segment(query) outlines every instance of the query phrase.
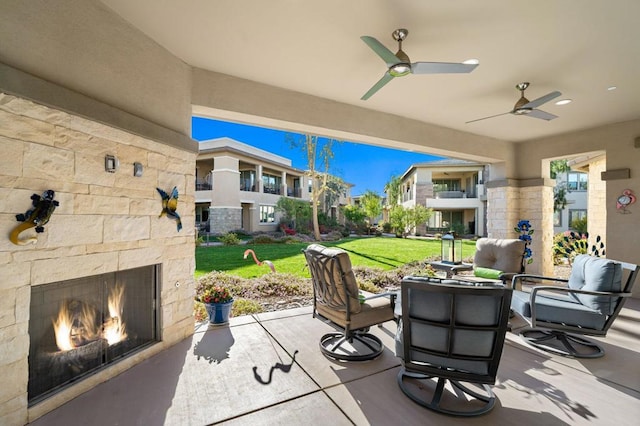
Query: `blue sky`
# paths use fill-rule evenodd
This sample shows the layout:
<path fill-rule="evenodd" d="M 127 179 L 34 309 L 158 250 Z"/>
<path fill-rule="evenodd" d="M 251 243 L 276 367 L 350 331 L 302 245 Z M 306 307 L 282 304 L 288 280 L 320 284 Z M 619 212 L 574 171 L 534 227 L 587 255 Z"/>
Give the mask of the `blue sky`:
<path fill-rule="evenodd" d="M 347 182 L 355 185 L 351 190 L 351 195 L 360 195 L 369 189 L 382 195 L 384 186 L 392 175 L 400 175 L 406 171 L 411 164 L 441 159 L 441 157 L 372 146 L 345 141 L 340 144 L 334 145 L 334 158 L 330 165 L 330 173 L 340 177 Z M 301 150 L 291 148 L 285 138 L 289 132 L 197 117 L 192 118 L 192 137 L 199 141 L 223 137 L 227 137 L 290 159 L 294 168 L 307 169 L 306 158 Z"/>

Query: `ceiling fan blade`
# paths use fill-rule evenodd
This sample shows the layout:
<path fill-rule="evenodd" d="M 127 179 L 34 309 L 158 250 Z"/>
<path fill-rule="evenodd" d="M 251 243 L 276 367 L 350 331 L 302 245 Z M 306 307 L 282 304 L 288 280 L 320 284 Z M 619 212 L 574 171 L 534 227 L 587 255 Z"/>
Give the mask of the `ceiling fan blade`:
<path fill-rule="evenodd" d="M 483 120 L 500 116 L 505 115 L 510 113 L 512 112 L 507 112 L 499 114 L 498 114 L 481 118 L 469 121 L 468 121 L 464 124 L 467 124 Z"/>
<path fill-rule="evenodd" d="M 529 102 L 521 107 L 522 108 L 536 108 L 549 101 L 557 97 L 561 96 L 561 92 L 557 91 L 555 91 L 548 94 Z"/>
<path fill-rule="evenodd" d="M 557 116 L 538 109 L 533 109 L 527 114 L 521 114 L 530 117 L 541 119 L 548 121 L 555 119 Z"/>
<path fill-rule="evenodd" d="M 386 72 L 383 76 L 375 85 L 371 87 L 367 93 L 360 99 L 362 100 L 366 100 L 368 99 L 385 85 L 394 78 L 393 76 L 388 73 L 390 72 Z"/>
<path fill-rule="evenodd" d="M 402 61 L 395 56 L 396 55 L 387 48 L 376 39 L 372 37 L 368 36 L 361 36 L 361 39 L 386 63 L 388 67 L 389 67 L 398 63 Z"/>
<path fill-rule="evenodd" d="M 412 72 L 414 74 L 427 74 L 450 73 L 469 73 L 475 69 L 479 64 L 450 63 L 436 62 L 416 62 L 411 64 Z"/>

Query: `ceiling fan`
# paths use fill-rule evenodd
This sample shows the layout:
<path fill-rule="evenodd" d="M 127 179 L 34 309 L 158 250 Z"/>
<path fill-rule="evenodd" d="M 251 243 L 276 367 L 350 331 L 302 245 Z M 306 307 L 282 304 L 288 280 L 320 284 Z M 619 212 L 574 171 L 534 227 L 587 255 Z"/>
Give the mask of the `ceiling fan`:
<path fill-rule="evenodd" d="M 411 73 L 416 74 L 462 73 L 468 73 L 474 70 L 478 65 L 477 60 L 470 60 L 464 63 L 421 62 L 411 63 L 409 57 L 402 49 L 402 43 L 406 38 L 408 34 L 408 29 L 398 29 L 392 32 L 393 38 L 397 41 L 399 46 L 398 51 L 394 54 L 376 39 L 369 36 L 362 36 L 361 38 L 386 64 L 388 69 L 383 76 L 360 100 L 366 100 L 369 98 L 395 77 L 401 77 Z"/>
<path fill-rule="evenodd" d="M 514 106 L 513 110 L 503 113 L 469 121 L 465 124 L 496 117 L 508 114 L 523 115 L 548 121 L 555 119 L 557 116 L 538 109 L 537 107 L 561 95 L 560 91 L 554 91 L 532 101 L 530 101 L 524 96 L 524 92 L 530 84 L 529 82 L 524 82 L 516 85 L 515 88 L 521 92 L 521 96 Z"/>

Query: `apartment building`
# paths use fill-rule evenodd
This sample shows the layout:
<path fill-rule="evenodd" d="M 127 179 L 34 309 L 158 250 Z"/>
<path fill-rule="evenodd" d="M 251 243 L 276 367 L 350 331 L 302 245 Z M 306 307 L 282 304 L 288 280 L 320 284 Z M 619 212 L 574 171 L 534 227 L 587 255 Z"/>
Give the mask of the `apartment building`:
<path fill-rule="evenodd" d="M 588 194 L 589 174 L 578 170 L 570 170 L 570 171 L 557 174 L 556 179 L 556 188 L 565 188 L 565 192 L 566 206 L 562 209 L 554 211 L 554 233 L 563 232 L 572 229 L 571 225 L 574 220 L 586 218 L 588 209 Z"/>
<path fill-rule="evenodd" d="M 311 180 L 304 170 L 293 167 L 290 159 L 262 150 L 227 137 L 200 142 L 196 165 L 195 219 L 197 228 L 217 234 L 238 230 L 249 232 L 269 232 L 277 230 L 280 220 L 280 213 L 276 211 L 276 204 L 281 197 L 289 197 L 309 202 L 311 198 Z M 331 205 L 325 205 L 326 198 L 319 205 L 329 216 L 339 219 L 340 213 L 340 206 L 349 203 L 351 185 L 346 185 L 344 192 L 331 199 Z"/>
<path fill-rule="evenodd" d="M 429 221 L 415 230 L 415 234 L 423 234 L 431 232 L 447 232 L 452 229 L 459 233 L 486 235 L 486 198 L 484 182 L 488 177 L 488 167 L 483 164 L 460 160 L 447 159 L 437 161 L 414 164 L 401 176 L 401 193 L 399 203 L 405 207 L 412 207 L 419 204 L 428 208 L 432 208 L 434 212 Z"/>

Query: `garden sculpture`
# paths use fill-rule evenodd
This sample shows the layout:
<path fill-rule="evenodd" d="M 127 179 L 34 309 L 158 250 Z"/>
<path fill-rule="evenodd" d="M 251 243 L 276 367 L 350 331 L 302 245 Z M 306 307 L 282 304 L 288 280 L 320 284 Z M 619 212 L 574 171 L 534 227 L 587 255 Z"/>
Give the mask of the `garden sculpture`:
<path fill-rule="evenodd" d="M 275 267 L 271 261 L 267 260 L 263 261 L 259 261 L 255 253 L 252 249 L 247 249 L 244 253 L 244 259 L 248 259 L 247 258 L 250 253 L 252 255 L 255 262 L 258 266 L 267 265 L 268 265 L 273 273 L 275 273 L 276 272 Z"/>
<path fill-rule="evenodd" d="M 170 195 L 161 189 L 160 188 L 156 188 L 162 198 L 162 210 L 159 216 L 160 217 L 165 215 L 169 216 L 177 221 L 177 228 L 178 232 L 182 229 L 182 225 L 180 216 L 177 212 L 178 196 L 178 192 L 177 187 L 174 187 Z"/>
<path fill-rule="evenodd" d="M 46 190 L 42 195 L 34 194 L 31 197 L 33 208 L 28 210 L 25 214 L 20 214 L 16 215 L 16 219 L 21 223 L 14 228 L 10 234 L 10 240 L 13 244 L 20 245 L 32 244 L 37 242 L 37 237 L 32 237 L 24 239 L 19 239 L 19 234 L 24 231 L 30 228 L 35 228 L 36 233 L 40 233 L 44 232 L 44 226 L 49 220 L 54 210 L 60 203 L 54 200 L 55 192 L 52 190 Z"/>

